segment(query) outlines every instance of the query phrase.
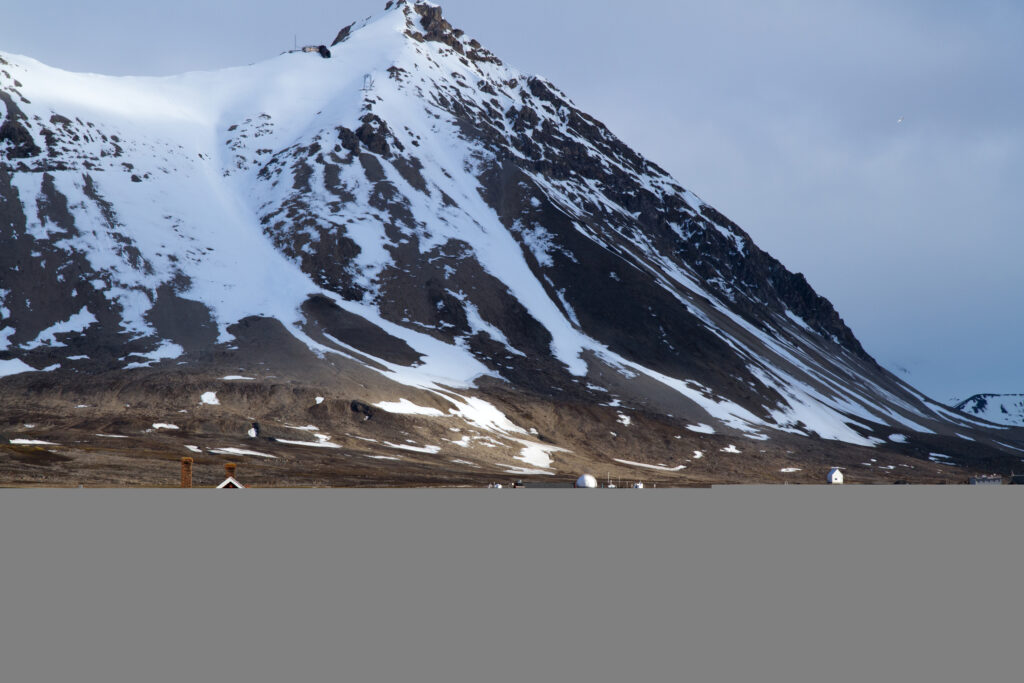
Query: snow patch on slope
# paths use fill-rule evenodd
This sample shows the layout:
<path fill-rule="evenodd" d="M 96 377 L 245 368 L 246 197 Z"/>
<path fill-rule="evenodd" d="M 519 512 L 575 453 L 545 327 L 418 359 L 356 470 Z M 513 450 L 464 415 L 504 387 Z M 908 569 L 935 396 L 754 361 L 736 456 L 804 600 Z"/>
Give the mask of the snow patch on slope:
<path fill-rule="evenodd" d="M 0 360 L 0 377 L 4 377 L 11 376 L 27 372 L 34 372 L 37 370 L 18 359 L 10 359 L 8 360 Z"/>
<path fill-rule="evenodd" d="M 400 398 L 398 402 L 382 402 L 374 404 L 377 407 L 394 414 L 401 414 L 420 415 L 436 417 L 441 417 L 445 415 L 439 410 L 432 408 L 419 406 L 404 398 Z"/>
<path fill-rule="evenodd" d="M 96 317 L 84 306 L 78 313 L 72 315 L 68 320 L 57 323 L 44 330 L 32 341 L 20 347 L 25 350 L 32 350 L 44 346 L 66 346 L 61 342 L 56 341 L 56 335 L 82 331 L 91 325 L 98 322 Z"/>

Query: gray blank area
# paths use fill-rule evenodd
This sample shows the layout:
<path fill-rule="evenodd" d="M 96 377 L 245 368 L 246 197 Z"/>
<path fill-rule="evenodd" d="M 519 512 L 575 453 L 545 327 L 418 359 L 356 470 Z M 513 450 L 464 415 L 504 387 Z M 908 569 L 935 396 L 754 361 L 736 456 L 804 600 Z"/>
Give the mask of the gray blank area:
<path fill-rule="evenodd" d="M 726 487 L 707 490 L 478 490 L 186 491 L 0 490 L 0 679 L 14 683 L 69 681 L 597 681 L 916 681 L 1021 680 L 1014 662 L 1024 623 L 1020 594 L 1022 491 L 1012 487 Z"/>

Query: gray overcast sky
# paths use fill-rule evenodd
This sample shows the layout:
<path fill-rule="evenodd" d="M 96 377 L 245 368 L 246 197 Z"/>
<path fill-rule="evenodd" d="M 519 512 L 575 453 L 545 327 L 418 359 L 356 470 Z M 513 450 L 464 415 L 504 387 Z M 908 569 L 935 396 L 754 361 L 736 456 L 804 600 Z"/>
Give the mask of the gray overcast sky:
<path fill-rule="evenodd" d="M 546 76 L 635 149 L 671 172 L 679 182 L 740 224 L 759 244 L 831 300 L 871 354 L 890 369 L 905 367 L 909 381 L 940 401 L 981 392 L 1024 393 L 1024 267 L 1024 39 L 1024 3 L 1014 0 L 949 1 L 813 0 L 633 0 L 627 3 L 579 0 L 447 1 L 444 14 L 515 68 Z M 293 43 L 329 42 L 340 27 L 381 10 L 385 0 L 179 0 L 173 3 L 51 1 L 45 3 L 5 2 L 0 32 L 0 50 L 28 55 L 60 68 L 115 74 L 164 74 L 239 65 L 272 57 Z"/>

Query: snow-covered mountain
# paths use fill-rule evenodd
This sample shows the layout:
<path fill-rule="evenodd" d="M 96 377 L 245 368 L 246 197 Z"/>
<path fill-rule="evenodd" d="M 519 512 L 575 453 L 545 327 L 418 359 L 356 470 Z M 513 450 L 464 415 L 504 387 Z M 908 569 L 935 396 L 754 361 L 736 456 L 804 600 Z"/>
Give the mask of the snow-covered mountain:
<path fill-rule="evenodd" d="M 931 401 L 875 364 L 828 301 L 757 246 L 741 228 L 622 142 L 545 78 L 520 74 L 445 20 L 435 4 L 399 0 L 380 15 L 342 29 L 324 60 L 318 53 L 292 52 L 246 67 L 160 78 L 119 78 L 59 71 L 26 57 L 0 53 L 0 98 L 7 111 L 0 133 L 0 373 L 20 382 L 50 382 L 41 375 L 142 377 L 138 370 L 189 372 L 201 367 L 292 361 L 294 376 L 316 377 L 318 364 L 369 370 L 394 408 L 415 391 L 449 397 L 438 415 L 457 415 L 471 396 L 497 392 L 563 404 L 640 411 L 700 432 L 756 441 L 803 437 L 885 449 L 913 434 L 978 449 L 985 437 L 960 438 L 986 425 Z M 512 424 L 501 434 L 522 438 L 526 428 Z"/>
<path fill-rule="evenodd" d="M 979 417 L 993 423 L 1011 426 L 1024 426 L 1024 394 L 978 394 L 956 404 L 955 409 Z"/>

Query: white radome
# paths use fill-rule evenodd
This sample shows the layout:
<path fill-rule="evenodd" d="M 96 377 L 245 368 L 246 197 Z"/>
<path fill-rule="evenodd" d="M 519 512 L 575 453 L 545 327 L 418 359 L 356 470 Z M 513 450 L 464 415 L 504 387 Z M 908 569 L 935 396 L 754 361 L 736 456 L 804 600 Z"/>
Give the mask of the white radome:
<path fill-rule="evenodd" d="M 579 477 L 575 483 L 575 488 L 597 488 L 598 484 L 596 478 L 592 475 L 588 474 L 584 474 Z"/>

